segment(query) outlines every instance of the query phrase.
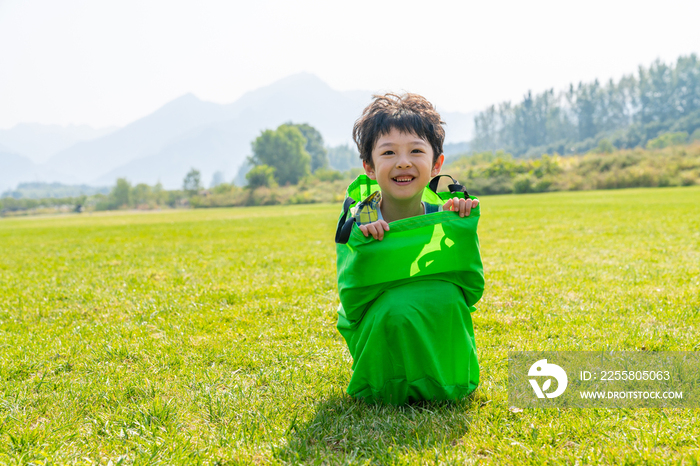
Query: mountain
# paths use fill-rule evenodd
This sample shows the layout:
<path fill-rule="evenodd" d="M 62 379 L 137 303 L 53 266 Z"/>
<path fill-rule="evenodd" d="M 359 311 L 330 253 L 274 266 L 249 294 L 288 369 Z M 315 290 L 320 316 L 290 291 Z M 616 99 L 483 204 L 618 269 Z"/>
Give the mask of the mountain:
<path fill-rule="evenodd" d="M 101 138 L 77 144 L 52 156 L 47 162 L 47 166 L 57 171 L 71 174 L 86 182 L 92 182 L 95 178 L 132 160 L 155 153 L 171 140 L 189 130 L 224 118 L 224 108 L 220 105 L 201 101 L 191 94 L 187 94 L 166 104 L 155 112 Z M 192 159 L 196 159 L 195 153 Z"/>
<path fill-rule="evenodd" d="M 23 155 L 29 158 L 33 163 L 44 163 L 54 154 L 71 146 L 80 141 L 94 139 L 106 135 L 117 128 L 106 128 L 96 129 L 86 125 L 73 125 L 65 127 L 54 125 L 45 125 L 34 123 L 22 123 L 6 130 L 0 130 L 0 145 L 4 146 L 7 151 Z"/>
<path fill-rule="evenodd" d="M 191 94 L 178 98 L 153 113 L 103 138 L 78 144 L 57 154 L 46 165 L 55 170 L 76 175 L 80 180 L 94 184 L 112 184 L 117 177 L 125 177 L 134 183 L 155 183 L 159 181 L 167 188 L 179 188 L 185 173 L 194 166 L 202 172 L 203 179 L 207 179 L 216 171 L 220 170 L 232 177 L 250 153 L 250 142 L 265 129 L 274 128 L 288 121 L 309 123 L 319 130 L 328 144 L 340 144 L 350 140 L 352 124 L 368 100 L 359 98 L 360 92 L 346 93 L 335 91 L 313 74 L 300 73 L 247 93 L 231 104 L 222 105 L 201 101 Z"/>
<path fill-rule="evenodd" d="M 352 125 L 369 101 L 371 93 L 361 91 L 343 92 L 335 91 L 319 78 L 309 73 L 301 73 L 285 78 L 270 85 L 245 94 L 235 102 L 227 106 L 230 112 L 253 121 L 259 130 L 276 127 L 285 122 L 308 123 L 320 131 L 326 143 L 332 145 L 342 144 L 351 140 Z M 366 99 L 358 98 L 361 94 L 366 94 Z"/>
<path fill-rule="evenodd" d="M 220 170 L 225 173 L 234 174 L 250 151 L 250 141 L 256 135 L 257 127 L 243 122 L 236 124 L 235 119 L 233 123 L 207 126 L 197 128 L 170 142 L 159 151 L 152 155 L 132 160 L 93 180 L 95 184 L 114 184 L 115 179 L 124 177 L 135 183 L 155 184 L 160 181 L 168 190 L 181 187 L 184 176 L 193 167 L 201 171 L 203 180 L 210 179 L 214 172 Z"/>
<path fill-rule="evenodd" d="M 219 104 L 202 101 L 190 93 L 168 103 L 151 114 L 106 135 L 92 140 L 79 142 L 55 154 L 41 167 L 55 174 L 50 177 L 41 176 L 41 181 L 54 181 L 100 185 L 112 185 L 117 177 L 126 177 L 130 182 L 153 184 L 160 181 L 168 189 L 179 188 L 185 175 L 191 168 L 200 169 L 204 180 L 210 179 L 214 172 L 223 171 L 230 180 L 251 152 L 251 143 L 264 129 L 272 129 L 286 122 L 307 123 L 317 128 L 329 146 L 350 143 L 353 123 L 371 99 L 372 92 L 366 91 L 336 92 L 319 78 L 309 73 L 299 73 L 247 93 L 231 104 Z M 458 113 L 445 113 L 442 118 L 447 122 L 448 141 L 463 141 L 471 138 L 470 115 Z"/>
<path fill-rule="evenodd" d="M 0 171 L 0 193 L 12 188 L 16 185 L 16 180 L 20 179 L 29 181 L 35 178 L 36 168 L 29 158 L 12 152 L 5 148 L 0 148 L 0 167 L 3 167 Z"/>
<path fill-rule="evenodd" d="M 32 162 L 30 158 L 7 149 L 0 147 L 0 193 L 14 189 L 20 182 L 29 182 L 56 179 L 61 179 L 70 184 L 75 184 L 78 180 L 70 174 L 59 173 L 43 165 L 39 165 Z"/>
<path fill-rule="evenodd" d="M 74 197 L 85 195 L 90 196 L 98 193 L 105 194 L 109 194 L 111 187 L 96 187 L 85 185 L 66 185 L 59 183 L 31 182 L 22 182 L 15 189 L 2 192 L 0 196 L 29 199 L 59 198 Z"/>

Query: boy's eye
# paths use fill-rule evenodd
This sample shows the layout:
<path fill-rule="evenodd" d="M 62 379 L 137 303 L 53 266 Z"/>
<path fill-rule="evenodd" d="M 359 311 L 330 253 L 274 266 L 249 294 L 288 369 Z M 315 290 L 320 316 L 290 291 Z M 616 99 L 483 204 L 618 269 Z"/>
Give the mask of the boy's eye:
<path fill-rule="evenodd" d="M 423 153 L 424 151 L 420 149 L 415 149 L 411 152 L 418 153 Z"/>
<path fill-rule="evenodd" d="M 381 154 L 383 155 L 393 155 L 394 153 L 393 151 L 389 150 L 390 151 L 386 151 Z"/>

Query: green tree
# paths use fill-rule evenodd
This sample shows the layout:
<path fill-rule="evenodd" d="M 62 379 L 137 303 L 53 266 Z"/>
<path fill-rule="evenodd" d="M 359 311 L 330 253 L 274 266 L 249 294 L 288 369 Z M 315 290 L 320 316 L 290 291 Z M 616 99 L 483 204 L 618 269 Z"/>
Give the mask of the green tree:
<path fill-rule="evenodd" d="M 197 169 L 192 168 L 185 177 L 183 181 L 183 191 L 187 192 L 187 194 L 191 196 L 196 194 L 201 188 L 201 174 Z"/>
<path fill-rule="evenodd" d="M 311 172 L 314 172 L 320 168 L 327 168 L 329 163 L 328 151 L 324 146 L 323 137 L 317 129 L 308 124 L 293 124 L 290 122 L 286 125 L 296 127 L 302 134 L 306 140 L 305 149 L 311 157 Z"/>
<path fill-rule="evenodd" d="M 132 201 L 135 206 L 144 205 L 148 204 L 152 199 L 152 192 L 151 187 L 146 184 L 141 183 L 135 186 L 132 191 Z"/>
<path fill-rule="evenodd" d="M 129 207 L 131 204 L 131 191 L 132 189 L 130 183 L 124 178 L 117 179 L 115 187 L 111 190 L 110 196 L 112 199 L 113 203 L 116 208 L 125 207 Z"/>
<path fill-rule="evenodd" d="M 270 187 L 276 185 L 274 176 L 275 172 L 274 168 L 264 164 L 262 164 L 251 169 L 246 175 L 246 179 L 248 182 L 248 187 L 254 189 L 261 186 Z"/>
<path fill-rule="evenodd" d="M 168 193 L 163 187 L 162 183 L 160 181 L 153 187 L 152 194 L 155 201 L 156 205 L 164 205 L 167 203 Z"/>
<path fill-rule="evenodd" d="M 297 127 L 284 124 L 273 130 L 266 130 L 252 142 L 253 155 L 249 161 L 254 165 L 267 165 L 274 168 L 277 181 L 281 184 L 297 184 L 300 179 L 309 174 L 311 157 L 305 149 L 306 140 Z"/>
<path fill-rule="evenodd" d="M 687 115 L 699 109 L 700 109 L 700 63 L 696 55 L 693 54 L 687 57 L 679 57 L 674 72 L 675 89 L 674 87 L 674 99 L 678 108 L 682 109 L 682 114 Z"/>
<path fill-rule="evenodd" d="M 481 150 L 493 150 L 499 146 L 498 133 L 499 128 L 497 120 L 497 112 L 495 106 L 493 105 L 484 111 L 476 115 L 474 119 L 475 131 L 474 139 L 472 141 L 472 146 Z"/>

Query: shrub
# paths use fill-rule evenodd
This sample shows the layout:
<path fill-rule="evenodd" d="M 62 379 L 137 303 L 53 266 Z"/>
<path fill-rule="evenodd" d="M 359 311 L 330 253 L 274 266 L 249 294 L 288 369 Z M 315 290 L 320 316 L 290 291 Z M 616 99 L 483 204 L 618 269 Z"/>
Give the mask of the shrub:
<path fill-rule="evenodd" d="M 518 194 L 523 193 L 528 193 L 533 191 L 532 182 L 531 178 L 527 175 L 521 175 L 515 178 L 513 185 L 514 192 Z"/>
<path fill-rule="evenodd" d="M 246 179 L 248 182 L 248 188 L 255 189 L 259 187 L 272 187 L 276 186 L 275 177 L 275 168 L 264 164 L 254 166 L 246 175 Z"/>
<path fill-rule="evenodd" d="M 609 140 L 604 138 L 600 140 L 597 147 L 597 151 L 600 153 L 611 153 L 615 150 L 615 146 Z"/>
<path fill-rule="evenodd" d="M 662 149 L 666 147 L 677 145 L 685 143 L 688 139 L 688 132 L 670 132 L 662 134 L 656 138 L 652 139 L 647 143 L 646 148 L 649 149 Z"/>
<path fill-rule="evenodd" d="M 318 168 L 314 173 L 314 175 L 318 180 L 330 182 L 343 179 L 344 177 L 342 173 L 336 170 L 325 168 Z"/>

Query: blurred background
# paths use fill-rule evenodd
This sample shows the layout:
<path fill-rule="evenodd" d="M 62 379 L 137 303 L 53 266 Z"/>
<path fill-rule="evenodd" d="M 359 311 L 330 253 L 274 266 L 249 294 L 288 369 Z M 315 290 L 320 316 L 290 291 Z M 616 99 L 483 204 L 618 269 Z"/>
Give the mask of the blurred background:
<path fill-rule="evenodd" d="M 514 164 L 501 184 L 473 182 L 483 193 L 524 192 L 570 166 L 556 158 L 639 149 L 656 150 L 700 140 L 700 66 L 696 55 L 700 49 L 699 1 L 669 1 L 662 5 L 633 2 L 370 2 L 270 1 L 248 2 L 200 1 L 34 1 L 0 0 L 0 191 L 7 212 L 11 199 L 76 198 L 76 209 L 173 206 L 200 203 L 211 194 L 228 195 L 215 205 L 267 202 L 235 194 L 246 186 L 269 188 L 338 181 L 354 175 L 361 165 L 351 139 L 352 124 L 375 93 L 408 91 L 422 94 L 439 108 L 447 126 L 445 155 L 454 162 L 471 155 L 471 164 L 492 166 L 496 158 Z M 700 177 L 693 167 L 685 174 L 628 185 L 695 184 Z M 551 180 L 540 185 L 540 190 L 624 187 Z M 533 157 L 554 156 L 556 167 L 538 177 Z M 288 187 L 285 203 L 300 193 Z M 524 173 L 533 179 L 516 187 Z M 280 144 L 290 146 L 289 153 L 279 153 Z"/>

